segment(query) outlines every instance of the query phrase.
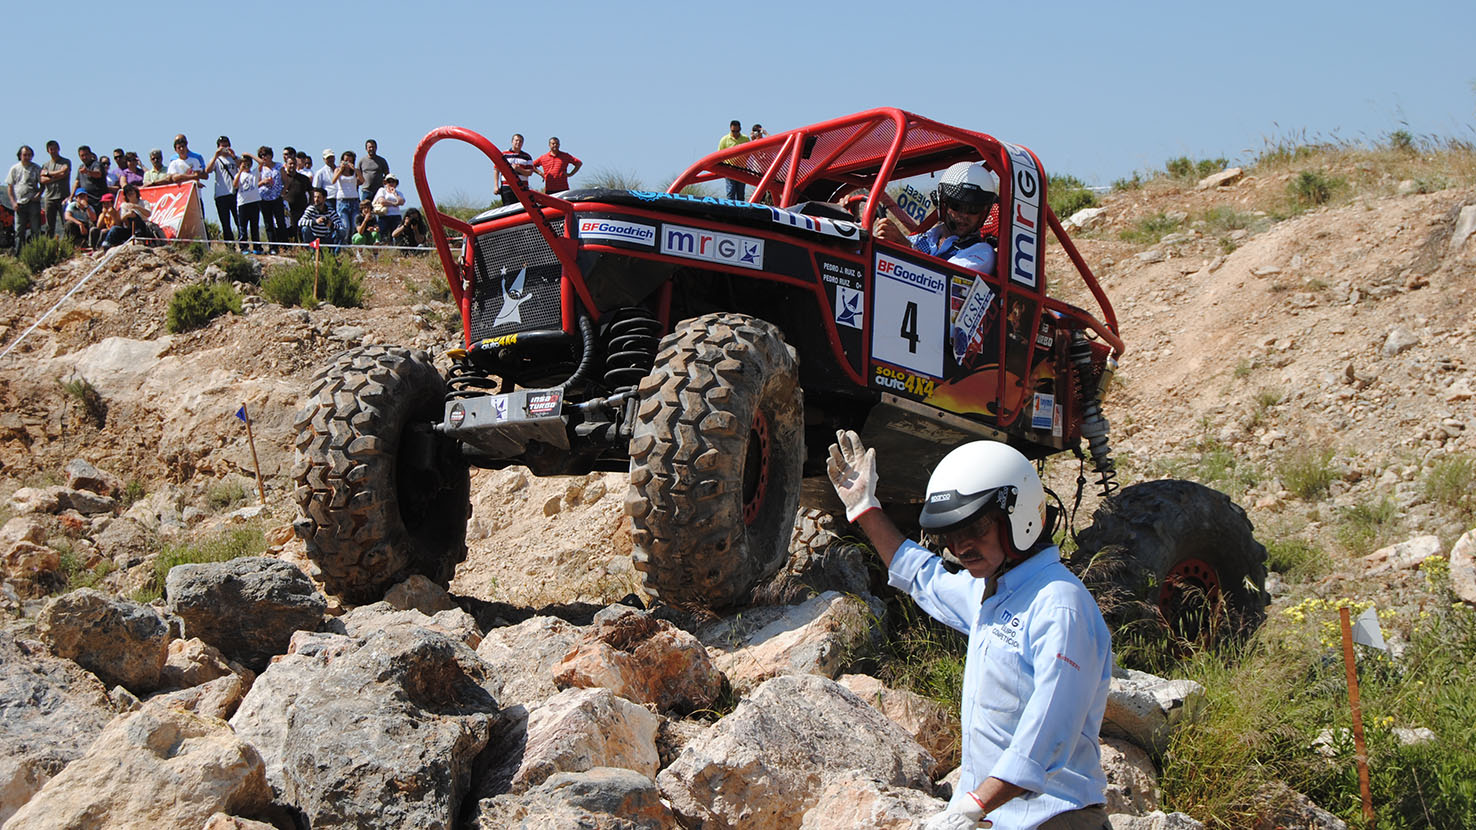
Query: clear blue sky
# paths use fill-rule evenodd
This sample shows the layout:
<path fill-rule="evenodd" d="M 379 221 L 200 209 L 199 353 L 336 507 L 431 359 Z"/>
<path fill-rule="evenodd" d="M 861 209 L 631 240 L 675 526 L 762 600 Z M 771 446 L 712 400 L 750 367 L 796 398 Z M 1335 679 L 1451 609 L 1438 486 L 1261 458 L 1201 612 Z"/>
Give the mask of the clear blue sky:
<path fill-rule="evenodd" d="M 45 140 L 56 137 L 68 158 L 84 142 L 96 151 L 165 149 L 179 130 L 208 158 L 218 134 L 229 134 L 236 148 L 293 144 L 317 157 L 324 146 L 357 149 L 372 135 L 397 173 L 407 174 L 415 145 L 426 132 L 445 123 L 470 127 L 502 146 L 513 131 L 523 132 L 535 157 L 553 134 L 593 172 L 604 168 L 628 173 L 654 189 L 712 149 L 733 117 L 773 132 L 876 106 L 897 106 L 1032 147 L 1050 170 L 1101 185 L 1180 155 L 1248 159 L 1269 139 L 1293 135 L 1378 140 L 1398 128 L 1417 134 L 1476 139 L 1475 2 L 1340 3 L 1244 2 L 1218 5 L 1160 2 L 756 2 L 705 3 L 305 2 L 43 3 L 18 0 L 5 9 L 7 89 L 0 132 L 8 153 L 27 142 L 43 161 Z M 493 193 L 491 164 L 442 144 L 430 156 L 437 199 L 485 202 Z"/>

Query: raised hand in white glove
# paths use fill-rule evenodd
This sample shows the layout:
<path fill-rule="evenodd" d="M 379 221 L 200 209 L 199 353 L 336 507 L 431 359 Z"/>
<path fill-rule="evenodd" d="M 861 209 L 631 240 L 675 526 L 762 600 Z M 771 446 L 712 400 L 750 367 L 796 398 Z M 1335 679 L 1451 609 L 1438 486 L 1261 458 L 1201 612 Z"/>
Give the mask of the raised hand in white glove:
<path fill-rule="evenodd" d="M 988 828 L 993 826 L 991 821 L 982 819 L 983 809 L 975 803 L 971 802 L 966 807 L 962 805 L 950 805 L 949 809 L 945 810 L 930 817 L 923 826 L 923 830 L 975 830 L 975 828 Z"/>
<path fill-rule="evenodd" d="M 880 504 L 875 495 L 877 483 L 875 449 L 865 449 L 857 432 L 848 430 L 836 432 L 836 442 L 829 447 L 829 458 L 827 462 L 828 475 L 839 497 L 846 509 L 847 521 L 854 522 L 869 509 L 880 508 Z"/>

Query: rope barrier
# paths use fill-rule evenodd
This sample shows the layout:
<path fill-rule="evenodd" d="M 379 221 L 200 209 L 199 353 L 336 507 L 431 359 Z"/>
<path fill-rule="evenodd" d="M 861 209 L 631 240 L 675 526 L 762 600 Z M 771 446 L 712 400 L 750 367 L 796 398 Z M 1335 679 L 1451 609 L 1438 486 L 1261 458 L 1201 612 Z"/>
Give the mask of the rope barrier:
<path fill-rule="evenodd" d="M 59 307 L 76 292 L 119 251 L 121 246 L 109 249 L 97 263 L 80 281 L 18 337 L 13 343 L 0 353 L 0 360 L 6 356 Z"/>
<path fill-rule="evenodd" d="M 430 252 L 435 250 L 428 246 L 397 246 L 373 244 L 367 245 L 355 245 L 347 243 L 338 244 L 320 243 L 320 248 L 354 249 L 365 250 L 401 250 Z M 170 244 L 196 243 L 217 244 L 240 248 L 242 243 L 241 239 L 229 240 L 214 238 L 157 238 L 149 241 Z M 298 247 L 311 248 L 311 243 L 293 242 L 271 242 L 263 240 L 260 244 L 266 247 Z M 248 241 L 244 244 L 255 246 L 255 242 Z M 245 253 L 255 253 L 251 251 L 241 251 Z"/>

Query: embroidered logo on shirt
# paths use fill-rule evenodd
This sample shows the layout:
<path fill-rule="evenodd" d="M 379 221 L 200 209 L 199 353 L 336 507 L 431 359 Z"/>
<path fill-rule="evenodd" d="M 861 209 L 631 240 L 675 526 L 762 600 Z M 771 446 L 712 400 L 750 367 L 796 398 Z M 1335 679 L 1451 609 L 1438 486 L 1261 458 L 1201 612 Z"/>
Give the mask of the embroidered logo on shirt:
<path fill-rule="evenodd" d="M 1056 659 L 1063 661 L 1074 669 L 1080 671 L 1080 666 L 1068 657 L 1058 652 L 1056 655 Z"/>

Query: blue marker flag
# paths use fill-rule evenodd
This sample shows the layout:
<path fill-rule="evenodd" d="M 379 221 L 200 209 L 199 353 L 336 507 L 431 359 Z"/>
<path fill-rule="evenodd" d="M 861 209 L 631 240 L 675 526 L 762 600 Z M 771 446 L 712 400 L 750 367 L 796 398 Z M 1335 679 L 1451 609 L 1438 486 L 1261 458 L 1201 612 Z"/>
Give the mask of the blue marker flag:
<path fill-rule="evenodd" d="M 244 422 L 248 420 L 246 411 L 246 407 L 244 404 L 234 413 L 236 417 Z"/>

